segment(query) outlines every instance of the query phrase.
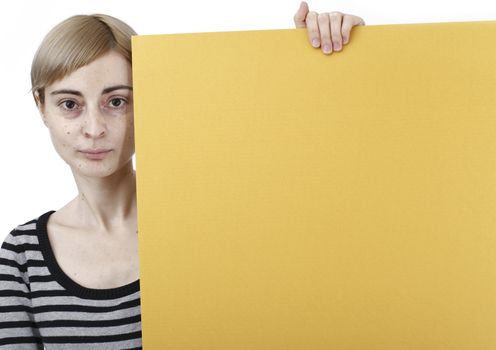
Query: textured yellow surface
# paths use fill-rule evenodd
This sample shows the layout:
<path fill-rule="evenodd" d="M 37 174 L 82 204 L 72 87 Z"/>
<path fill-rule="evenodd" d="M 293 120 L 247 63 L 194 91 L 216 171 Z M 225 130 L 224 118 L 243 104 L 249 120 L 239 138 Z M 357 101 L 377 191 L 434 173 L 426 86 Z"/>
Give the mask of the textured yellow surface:
<path fill-rule="evenodd" d="M 308 44 L 305 29 L 142 36 L 133 37 L 133 49 L 143 330 L 144 349 L 260 350 L 381 349 L 496 349 L 496 100 L 496 21 L 458 23 L 370 26 L 354 28 L 351 43 L 340 53 L 326 56 Z"/>

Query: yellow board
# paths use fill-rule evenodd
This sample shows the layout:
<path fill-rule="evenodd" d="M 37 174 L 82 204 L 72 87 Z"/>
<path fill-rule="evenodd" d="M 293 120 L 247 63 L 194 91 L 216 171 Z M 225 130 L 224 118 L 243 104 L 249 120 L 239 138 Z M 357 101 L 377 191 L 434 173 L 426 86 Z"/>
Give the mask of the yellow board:
<path fill-rule="evenodd" d="M 439 349 L 496 349 L 496 46 L 496 21 L 355 27 L 350 44 L 340 53 L 327 56 L 309 45 L 305 29 L 140 36 L 133 38 L 133 49 L 143 330 L 144 349 L 202 350 Z"/>

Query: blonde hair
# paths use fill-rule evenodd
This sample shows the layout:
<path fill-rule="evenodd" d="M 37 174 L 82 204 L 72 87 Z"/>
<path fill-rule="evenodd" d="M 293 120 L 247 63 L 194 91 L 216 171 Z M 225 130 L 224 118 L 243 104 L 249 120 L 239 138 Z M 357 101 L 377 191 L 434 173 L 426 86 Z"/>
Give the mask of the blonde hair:
<path fill-rule="evenodd" d="M 33 59 L 31 71 L 32 92 L 36 102 L 38 93 L 39 101 L 43 106 L 45 87 L 73 72 L 112 50 L 118 52 L 131 63 L 131 36 L 137 34 L 131 27 L 119 19 L 104 14 L 96 14 L 92 15 L 76 15 L 65 20 L 54 27 L 45 37 L 39 47 Z"/>

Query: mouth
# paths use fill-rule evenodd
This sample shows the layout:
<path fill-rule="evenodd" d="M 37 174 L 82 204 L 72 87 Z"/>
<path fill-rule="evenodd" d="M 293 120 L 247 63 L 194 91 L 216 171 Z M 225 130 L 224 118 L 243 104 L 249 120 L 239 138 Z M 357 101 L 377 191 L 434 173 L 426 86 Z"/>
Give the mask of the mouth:
<path fill-rule="evenodd" d="M 109 149 L 84 149 L 78 152 L 93 154 L 97 154 L 109 152 L 112 151 Z"/>
<path fill-rule="evenodd" d="M 96 160 L 103 159 L 106 155 L 112 151 L 113 150 L 99 149 L 88 149 L 86 150 L 82 150 L 78 151 L 81 152 L 86 158 Z"/>

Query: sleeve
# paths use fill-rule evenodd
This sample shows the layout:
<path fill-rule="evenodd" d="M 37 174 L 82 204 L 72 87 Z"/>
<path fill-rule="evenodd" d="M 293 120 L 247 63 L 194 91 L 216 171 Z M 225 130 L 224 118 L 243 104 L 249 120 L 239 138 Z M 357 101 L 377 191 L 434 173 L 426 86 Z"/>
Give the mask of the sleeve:
<path fill-rule="evenodd" d="M 0 350 L 42 350 L 44 349 L 38 329 L 33 317 L 29 279 L 27 272 L 27 264 L 25 250 L 29 248 L 30 244 L 20 241 L 18 236 L 22 236 L 22 231 L 13 230 L 6 238 L 0 249 Z"/>

